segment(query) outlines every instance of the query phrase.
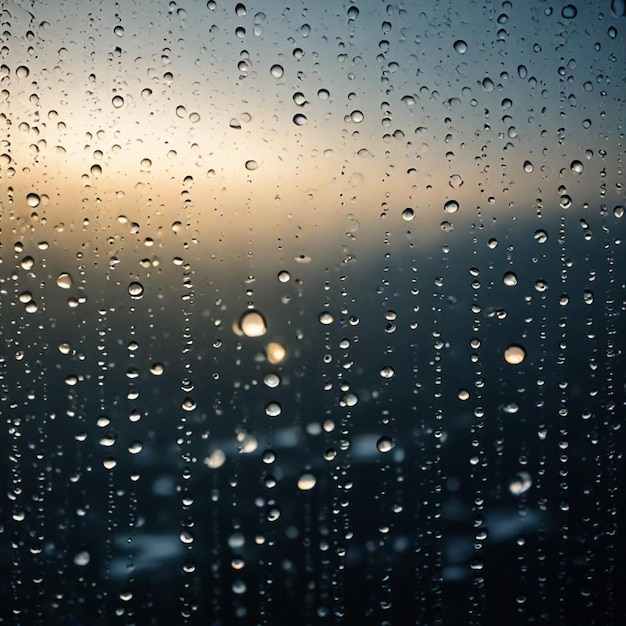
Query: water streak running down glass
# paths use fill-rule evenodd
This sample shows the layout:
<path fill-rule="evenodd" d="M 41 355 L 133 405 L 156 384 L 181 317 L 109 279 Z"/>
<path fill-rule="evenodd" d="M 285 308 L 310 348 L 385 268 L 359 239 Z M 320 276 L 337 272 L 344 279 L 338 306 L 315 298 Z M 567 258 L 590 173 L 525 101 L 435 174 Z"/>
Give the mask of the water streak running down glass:
<path fill-rule="evenodd" d="M 626 6 L 623 0 L 576 2 L 295 1 L 250 3 L 135 0 L 131 2 L 4 2 L 0 13 L 0 623 L 25 625 L 198 624 L 215 626 L 464 624 L 620 625 L 626 612 L 624 468 L 626 267 L 623 188 Z"/>

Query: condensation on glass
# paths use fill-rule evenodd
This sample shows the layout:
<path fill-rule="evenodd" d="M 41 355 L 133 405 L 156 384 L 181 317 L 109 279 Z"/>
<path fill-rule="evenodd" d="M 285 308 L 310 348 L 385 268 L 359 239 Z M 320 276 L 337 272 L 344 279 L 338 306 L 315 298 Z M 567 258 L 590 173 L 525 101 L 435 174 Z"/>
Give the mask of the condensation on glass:
<path fill-rule="evenodd" d="M 0 621 L 19 624 L 562 624 L 618 624 L 625 613 L 624 401 L 625 279 L 623 178 L 626 8 L 623 0 L 544 2 L 201 2 L 7 2 L 2 5 L 0 44 L 0 378 L 1 553 Z"/>

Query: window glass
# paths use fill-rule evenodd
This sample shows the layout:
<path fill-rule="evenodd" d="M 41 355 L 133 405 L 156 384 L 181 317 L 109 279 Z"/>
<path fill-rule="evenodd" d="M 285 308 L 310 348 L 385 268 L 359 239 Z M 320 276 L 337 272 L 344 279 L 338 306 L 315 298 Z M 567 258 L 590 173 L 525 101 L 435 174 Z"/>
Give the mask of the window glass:
<path fill-rule="evenodd" d="M 624 100 L 626 7 L 623 0 L 595 2 L 259 2 L 138 0 L 131 2 L 3 2 L 0 44 L 0 393 L 1 434 L 0 621 L 19 624 L 618 624 L 625 613 L 624 463 Z"/>

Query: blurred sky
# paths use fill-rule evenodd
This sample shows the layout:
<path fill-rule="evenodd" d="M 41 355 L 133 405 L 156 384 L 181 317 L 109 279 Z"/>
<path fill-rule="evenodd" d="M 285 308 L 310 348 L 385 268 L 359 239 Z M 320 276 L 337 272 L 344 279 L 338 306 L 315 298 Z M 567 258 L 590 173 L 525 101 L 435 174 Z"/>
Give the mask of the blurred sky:
<path fill-rule="evenodd" d="M 4 203 L 24 226 L 32 210 L 24 200 L 31 191 L 43 198 L 37 212 L 40 234 L 63 223 L 65 232 L 53 238 L 75 242 L 77 237 L 122 236 L 118 215 L 139 224 L 144 235 L 160 240 L 170 235 L 173 221 L 180 220 L 185 238 L 200 234 L 205 249 L 245 249 L 247 236 L 270 254 L 278 242 L 298 237 L 305 255 L 323 241 L 338 244 L 357 219 L 362 239 L 379 240 L 381 230 L 417 230 L 430 241 L 441 238 L 441 221 L 464 225 L 482 219 L 535 219 L 538 198 L 547 215 L 560 214 L 560 197 L 568 192 L 579 209 L 584 203 L 615 202 L 615 188 L 600 194 L 600 169 L 613 181 L 620 141 L 615 125 L 623 109 L 623 84 L 611 77 L 623 54 L 623 37 L 606 35 L 616 22 L 602 2 L 578 6 L 575 18 L 564 18 L 559 7 L 546 3 L 499 3 L 484 9 L 483 19 L 476 19 L 477 3 L 390 4 L 368 1 L 354 5 L 325 1 L 313 3 L 272 3 L 261 10 L 250 3 L 236 11 L 236 3 L 135 2 L 111 10 L 96 2 L 42 4 L 31 10 L 12 2 L 6 10 L 10 62 L 3 65 L 3 153 Z M 460 210 L 452 216 L 442 209 L 450 198 L 459 202 Z M 416 219 L 408 225 L 400 217 L 406 207 L 415 209 Z M 585 166 L 581 175 L 570 168 L 574 158 Z M 534 171 L 523 171 L 527 160 Z M 246 169 L 253 160 L 258 169 Z"/>

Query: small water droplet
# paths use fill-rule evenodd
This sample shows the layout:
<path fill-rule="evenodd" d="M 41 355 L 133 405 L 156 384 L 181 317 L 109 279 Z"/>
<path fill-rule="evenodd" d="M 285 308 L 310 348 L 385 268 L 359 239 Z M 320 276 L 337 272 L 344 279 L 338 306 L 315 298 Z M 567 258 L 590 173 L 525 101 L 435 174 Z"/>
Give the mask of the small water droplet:
<path fill-rule="evenodd" d="M 534 171 L 534 167 L 531 161 L 526 160 L 523 165 L 523 168 L 526 173 L 531 173 Z"/>
<path fill-rule="evenodd" d="M 316 483 L 316 479 L 314 475 L 310 473 L 304 473 L 299 477 L 297 485 L 299 489 L 305 491 L 310 490 L 314 487 Z"/>
<path fill-rule="evenodd" d="M 27 270 L 31 270 L 34 265 L 34 260 L 32 256 L 25 256 L 21 261 L 20 265 L 21 265 L 22 269 Z"/>
<path fill-rule="evenodd" d="M 570 167 L 573 172 L 577 174 L 581 174 L 584 170 L 584 166 L 582 162 L 578 160 L 573 160 L 570 165 Z"/>
<path fill-rule="evenodd" d="M 350 392 L 343 395 L 342 402 L 343 404 L 348 407 L 352 407 L 356 405 L 357 404 L 359 400 L 358 396 L 354 393 Z"/>
<path fill-rule="evenodd" d="M 350 113 L 350 118 L 353 123 L 360 123 L 362 122 L 364 118 L 364 114 L 359 110 L 355 110 Z"/>
<path fill-rule="evenodd" d="M 283 77 L 284 73 L 284 69 L 281 65 L 277 64 L 274 64 L 270 69 L 270 73 L 275 79 L 279 79 Z"/>
<path fill-rule="evenodd" d="M 30 193 L 28 194 L 27 194 L 26 198 L 28 205 L 32 208 L 39 206 L 41 200 L 39 195 L 35 193 Z"/>
<path fill-rule="evenodd" d="M 90 553 L 85 550 L 80 550 L 74 557 L 74 563 L 79 566 L 85 566 L 89 564 L 90 560 Z"/>
<path fill-rule="evenodd" d="M 460 54 L 464 54 L 466 53 L 468 48 L 467 43 L 463 40 L 458 40 L 454 42 L 453 46 L 456 52 Z"/>
<path fill-rule="evenodd" d="M 69 289 L 73 286 L 73 281 L 72 276 L 68 273 L 62 273 L 58 275 L 56 282 L 57 286 L 63 289 Z"/>
<path fill-rule="evenodd" d="M 282 411 L 282 406 L 277 402 L 271 402 L 266 405 L 265 410 L 266 415 L 270 417 L 276 417 L 280 415 Z"/>
<path fill-rule="evenodd" d="M 457 201 L 455 200 L 448 200 L 444 205 L 444 210 L 448 213 L 456 213 L 459 209 L 459 205 Z"/>
<path fill-rule="evenodd" d="M 513 286 L 517 285 L 518 281 L 516 274 L 512 272 L 508 272 L 504 274 L 503 279 L 504 284 L 508 286 Z"/>
<path fill-rule="evenodd" d="M 134 455 L 135 454 L 137 454 L 142 451 L 143 447 L 143 443 L 137 440 L 132 442 L 131 442 L 128 448 L 129 452 Z"/>
<path fill-rule="evenodd" d="M 275 373 L 267 373 L 264 378 L 264 383 L 267 387 L 271 388 L 275 388 L 279 386 L 281 381 L 279 375 Z"/>
<path fill-rule="evenodd" d="M 329 312 L 324 312 L 319 315 L 319 322 L 324 325 L 328 325 L 332 324 L 334 320 L 334 316 Z"/>
<path fill-rule="evenodd" d="M 381 369 L 379 373 L 382 378 L 389 379 L 393 378 L 395 375 L 395 371 L 392 367 L 388 366 L 386 366 Z"/>
<path fill-rule="evenodd" d="M 112 104 L 114 108 L 118 109 L 124 106 L 124 99 L 121 95 L 117 95 L 112 98 Z"/>
<path fill-rule="evenodd" d="M 116 467 L 117 463 L 116 459 L 112 457 L 109 457 L 103 461 L 103 465 L 106 469 L 111 470 Z"/>
<path fill-rule="evenodd" d="M 410 208 L 405 208 L 402 213 L 402 216 L 403 220 L 407 221 L 411 221 L 415 218 L 415 213 L 414 209 Z"/>
<path fill-rule="evenodd" d="M 139 299 L 143 296 L 144 290 L 143 286 L 140 282 L 134 281 L 129 284 L 128 288 L 128 292 L 130 296 L 134 299 Z"/>
<path fill-rule="evenodd" d="M 577 10 L 576 6 L 572 4 L 568 4 L 562 8 L 561 14 L 563 18 L 568 19 L 572 19 L 576 17 L 577 15 Z"/>
<path fill-rule="evenodd" d="M 305 115 L 301 114 L 295 114 L 293 118 L 293 123 L 298 126 L 302 126 L 306 125 L 308 120 L 307 119 Z"/>
<path fill-rule="evenodd" d="M 386 453 L 391 451 L 394 447 L 394 443 L 392 438 L 387 436 L 383 436 L 378 439 L 376 446 L 379 452 Z"/>
<path fill-rule="evenodd" d="M 255 171 L 258 167 L 258 163 L 254 160 L 249 160 L 245 162 L 245 168 L 250 171 Z"/>

